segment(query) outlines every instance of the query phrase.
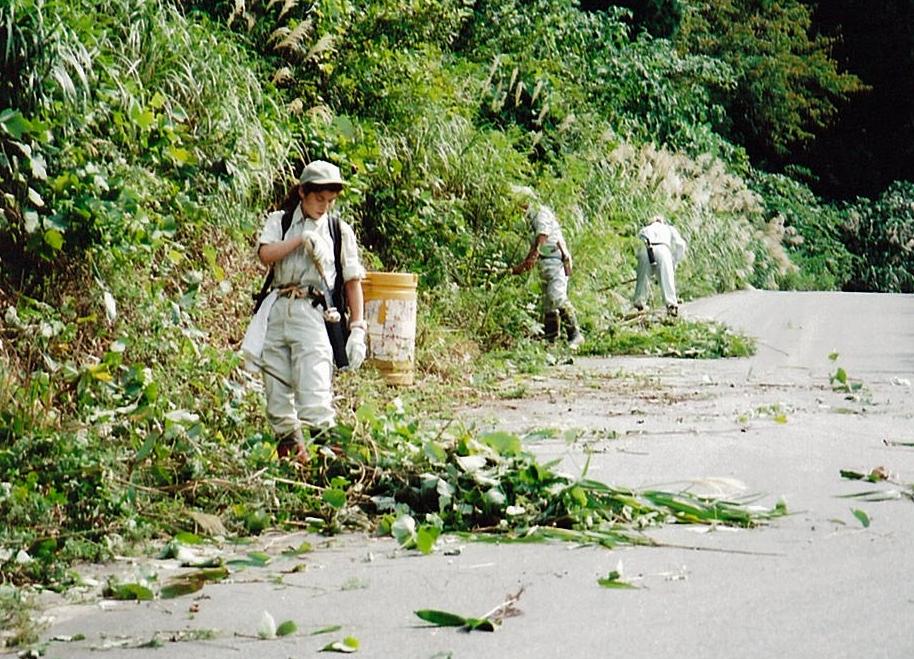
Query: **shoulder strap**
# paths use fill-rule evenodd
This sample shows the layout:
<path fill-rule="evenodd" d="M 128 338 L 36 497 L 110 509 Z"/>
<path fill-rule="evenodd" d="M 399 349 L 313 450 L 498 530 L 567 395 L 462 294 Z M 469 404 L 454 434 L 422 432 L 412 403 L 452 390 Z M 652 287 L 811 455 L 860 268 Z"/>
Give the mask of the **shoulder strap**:
<path fill-rule="evenodd" d="M 284 213 L 282 217 L 281 224 L 282 231 L 281 236 L 281 240 L 283 240 L 291 225 L 293 218 L 294 212 L 296 207 L 293 203 L 284 209 Z"/>
<path fill-rule="evenodd" d="M 252 295 L 255 302 L 253 313 L 256 314 L 260 307 L 263 301 L 268 295 L 274 279 L 274 270 L 271 265 L 264 282 L 259 292 Z M 295 208 L 294 204 L 285 208 L 281 221 L 281 225 L 282 231 L 281 236 L 281 240 L 283 240 L 291 225 Z"/>
<path fill-rule="evenodd" d="M 339 217 L 335 212 L 328 217 L 330 234 L 333 242 L 333 247 L 335 275 L 334 285 L 332 294 L 335 306 L 341 313 L 345 313 L 346 309 L 345 290 L 343 279 L 341 257 L 341 229 Z"/>

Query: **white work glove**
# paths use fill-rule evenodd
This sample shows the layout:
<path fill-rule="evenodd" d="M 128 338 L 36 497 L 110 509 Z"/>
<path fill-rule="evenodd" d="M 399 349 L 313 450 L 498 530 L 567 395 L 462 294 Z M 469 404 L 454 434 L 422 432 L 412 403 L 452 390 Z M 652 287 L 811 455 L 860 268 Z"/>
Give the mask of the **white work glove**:
<path fill-rule="evenodd" d="M 349 363 L 350 370 L 357 370 L 362 364 L 366 356 L 367 348 L 365 340 L 365 328 L 358 326 L 351 329 L 349 337 L 346 344 L 346 352 Z"/>
<path fill-rule="evenodd" d="M 302 242 L 302 249 L 311 256 L 316 263 L 319 263 L 322 268 L 326 268 L 327 264 L 333 264 L 332 253 L 322 237 L 313 231 L 304 231 L 301 236 Z"/>

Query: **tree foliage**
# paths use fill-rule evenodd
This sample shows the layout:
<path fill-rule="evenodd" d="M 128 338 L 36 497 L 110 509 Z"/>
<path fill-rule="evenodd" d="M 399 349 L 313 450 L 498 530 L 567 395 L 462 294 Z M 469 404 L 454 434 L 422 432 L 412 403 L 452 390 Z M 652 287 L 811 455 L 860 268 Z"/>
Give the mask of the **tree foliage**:
<path fill-rule="evenodd" d="M 849 205 L 846 228 L 848 248 L 858 257 L 858 263 L 848 287 L 851 290 L 914 293 L 914 182 L 895 182 L 876 201 L 862 198 Z"/>
<path fill-rule="evenodd" d="M 812 139 L 816 131 L 828 126 L 835 116 L 838 103 L 864 87 L 855 75 L 842 72 L 831 54 L 834 40 L 811 32 L 811 9 L 797 0 L 774 2 L 767 0 L 714 0 L 692 4 L 687 7 L 676 42 L 680 52 L 703 54 L 726 62 L 735 73 L 736 85 L 720 97 L 727 111 L 726 136 L 747 148 L 754 157 L 770 163 L 782 163 L 793 148 Z"/>

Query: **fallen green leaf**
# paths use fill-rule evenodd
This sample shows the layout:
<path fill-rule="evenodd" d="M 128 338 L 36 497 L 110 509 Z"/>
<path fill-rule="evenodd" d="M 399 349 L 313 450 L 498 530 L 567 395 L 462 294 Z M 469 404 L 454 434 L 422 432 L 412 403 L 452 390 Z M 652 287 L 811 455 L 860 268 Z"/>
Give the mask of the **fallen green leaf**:
<path fill-rule="evenodd" d="M 320 650 L 324 652 L 355 653 L 359 647 L 359 641 L 354 637 L 345 637 L 342 641 L 336 641 L 325 646 Z"/>
<path fill-rule="evenodd" d="M 496 628 L 495 624 L 487 618 L 467 618 L 465 626 L 468 631 L 485 631 L 494 632 Z"/>
<path fill-rule="evenodd" d="M 852 509 L 853 515 L 860 521 L 864 528 L 868 528 L 870 524 L 870 519 L 868 515 L 863 511 L 859 509 Z"/>
<path fill-rule="evenodd" d="M 119 600 L 128 600 L 149 601 L 154 599 L 154 593 L 148 588 L 136 583 L 127 583 L 114 585 L 110 587 L 109 595 L 112 599 Z"/>
<path fill-rule="evenodd" d="M 161 599 L 172 599 L 192 593 L 201 590 L 205 583 L 203 580 L 182 579 L 173 581 L 167 584 L 162 587 L 159 594 Z"/>
<path fill-rule="evenodd" d="M 419 618 L 437 626 L 448 626 L 461 627 L 465 625 L 467 619 L 462 616 L 448 612 L 439 610 L 419 610 L 414 612 Z"/>
<path fill-rule="evenodd" d="M 620 580 L 621 576 L 619 572 L 614 570 L 608 573 L 607 577 L 598 579 L 598 584 L 604 588 L 617 589 L 637 589 L 637 587 L 629 583 Z"/>
<path fill-rule="evenodd" d="M 280 637 L 289 635 L 297 631 L 297 626 L 294 621 L 290 620 L 286 620 L 279 625 L 276 630 L 276 636 Z"/>
<path fill-rule="evenodd" d="M 302 554 L 308 553 L 313 551 L 313 547 L 310 543 L 305 541 L 301 543 L 298 547 L 290 547 L 282 552 L 282 555 L 287 556 L 298 556 Z"/>
<path fill-rule="evenodd" d="M 426 555 L 431 553 L 437 540 L 440 535 L 440 529 L 436 527 L 428 525 L 422 525 L 419 529 L 416 536 L 416 548 L 422 553 Z"/>
<path fill-rule="evenodd" d="M 272 558 L 267 554 L 263 552 L 256 551 L 248 553 L 246 558 L 231 559 L 225 563 L 228 565 L 254 567 L 263 567 L 269 564 Z"/>

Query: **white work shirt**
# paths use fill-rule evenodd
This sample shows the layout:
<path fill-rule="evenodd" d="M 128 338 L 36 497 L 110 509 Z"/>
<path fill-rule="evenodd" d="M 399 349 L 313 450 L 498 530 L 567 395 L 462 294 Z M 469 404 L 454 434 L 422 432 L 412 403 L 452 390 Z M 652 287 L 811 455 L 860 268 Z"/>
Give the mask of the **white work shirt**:
<path fill-rule="evenodd" d="M 664 245 L 670 249 L 674 263 L 679 263 L 683 258 L 685 254 L 687 246 L 686 242 L 676 228 L 662 222 L 655 221 L 641 229 L 638 235 L 641 239 L 649 241 L 653 245 Z"/>
<path fill-rule="evenodd" d="M 322 265 L 327 281 L 327 286 L 332 289 L 335 282 L 335 270 L 333 262 L 333 243 L 330 234 L 328 217 L 326 213 L 316 220 L 304 217 L 299 204 L 294 211 L 291 225 L 285 235 L 285 239 L 298 236 L 307 231 L 314 232 L 320 241 L 317 251 L 324 255 Z M 320 275 L 310 254 L 303 247 L 294 250 L 282 259 L 274 263 L 274 287 L 290 284 L 320 287 Z M 344 281 L 364 278 L 365 271 L 359 260 L 358 248 L 354 232 L 349 224 L 340 219 L 341 249 L 340 259 Z M 282 209 L 270 213 L 266 219 L 259 240 L 259 245 L 270 244 L 282 241 Z"/>
<path fill-rule="evenodd" d="M 567 247 L 564 240 L 561 228 L 552 210 L 545 206 L 530 206 L 527 212 L 527 218 L 535 239 L 539 235 L 546 235 L 546 241 L 539 249 L 540 257 L 561 257 L 562 252 L 568 253 Z"/>

